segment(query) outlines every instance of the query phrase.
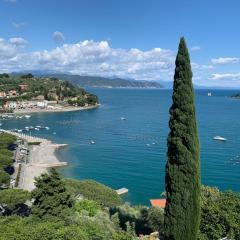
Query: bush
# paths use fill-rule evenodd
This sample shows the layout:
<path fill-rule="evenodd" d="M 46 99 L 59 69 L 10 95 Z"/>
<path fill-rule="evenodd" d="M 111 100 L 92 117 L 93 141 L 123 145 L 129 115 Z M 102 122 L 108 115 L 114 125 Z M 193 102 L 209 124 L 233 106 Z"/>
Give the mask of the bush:
<path fill-rule="evenodd" d="M 201 219 L 199 239 L 203 240 L 214 239 L 219 239 L 224 237 L 228 237 L 230 239 L 240 239 L 240 194 L 231 192 L 221 192 L 216 188 L 204 187 L 203 185 L 201 193 Z"/>
<path fill-rule="evenodd" d="M 9 174 L 5 172 L 5 171 L 0 169 L 0 188 L 3 187 L 7 187 L 9 184 L 10 178 Z"/>
<path fill-rule="evenodd" d="M 94 201 L 90 200 L 83 199 L 85 200 L 80 200 L 75 203 L 75 210 L 80 213 L 83 211 L 87 211 L 90 217 L 92 217 L 100 210 L 100 206 Z"/>
<path fill-rule="evenodd" d="M 112 189 L 102 184 L 92 180 L 85 180 L 81 181 L 70 179 L 65 179 L 66 188 L 70 191 L 73 196 L 76 196 L 80 194 L 82 195 L 89 200 L 92 200 L 96 202 L 100 205 L 102 206 L 109 207 L 120 205 L 122 202 L 122 200 L 118 195 L 115 190 Z"/>

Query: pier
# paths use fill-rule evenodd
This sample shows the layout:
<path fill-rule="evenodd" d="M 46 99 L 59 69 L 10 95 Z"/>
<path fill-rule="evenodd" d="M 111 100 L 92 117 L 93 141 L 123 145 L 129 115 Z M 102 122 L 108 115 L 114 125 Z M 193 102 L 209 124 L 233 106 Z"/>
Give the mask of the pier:
<path fill-rule="evenodd" d="M 29 143 L 38 142 L 42 143 L 46 143 L 50 141 L 49 140 L 42 138 L 32 136 L 27 134 L 14 132 L 9 130 L 0 129 L 0 132 L 2 132 L 10 134 L 16 136 L 16 137 L 24 140 L 28 142 Z"/>
<path fill-rule="evenodd" d="M 122 195 L 128 193 L 129 190 L 126 188 L 121 188 L 117 190 L 116 191 L 118 195 Z"/>

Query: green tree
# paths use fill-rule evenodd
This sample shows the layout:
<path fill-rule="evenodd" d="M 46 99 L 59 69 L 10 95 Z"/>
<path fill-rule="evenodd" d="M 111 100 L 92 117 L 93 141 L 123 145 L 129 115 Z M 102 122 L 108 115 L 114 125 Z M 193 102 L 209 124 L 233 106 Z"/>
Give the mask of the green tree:
<path fill-rule="evenodd" d="M 27 200 L 30 200 L 31 194 L 27 191 L 20 189 L 6 189 L 0 191 L 0 205 L 4 206 L 4 207 L 6 211 L 6 215 L 16 214 L 23 215 L 27 215 L 29 211 L 28 207 L 25 204 Z"/>
<path fill-rule="evenodd" d="M 87 211 L 90 217 L 91 217 L 95 216 L 97 212 L 99 212 L 101 208 L 100 209 L 99 203 L 98 205 L 95 201 L 84 199 L 82 200 L 80 200 L 76 202 L 74 207 L 77 212 Z"/>
<path fill-rule="evenodd" d="M 35 199 L 33 204 L 32 211 L 33 214 L 41 218 L 49 217 L 54 216 L 65 216 L 73 205 L 73 201 L 69 192 L 67 191 L 64 183 L 55 169 L 52 168 L 49 174 L 43 174 L 37 178 L 35 183 L 36 187 L 32 193 L 32 197 Z"/>
<path fill-rule="evenodd" d="M 176 65 L 174 78 L 173 97 L 173 103 L 170 109 L 170 117 L 169 124 L 170 132 L 168 138 L 168 146 L 165 183 L 166 187 L 167 204 L 165 210 L 164 229 L 165 227 L 165 238 L 173 240 L 196 240 L 199 227 L 200 205 L 200 192 L 199 141 L 195 113 L 194 92 L 192 82 L 192 75 L 190 59 L 187 47 L 184 38 L 181 38 L 175 63 Z"/>
<path fill-rule="evenodd" d="M 10 179 L 10 177 L 8 173 L 3 170 L 0 169 L 0 188 L 3 187 L 4 187 L 8 186 Z"/>

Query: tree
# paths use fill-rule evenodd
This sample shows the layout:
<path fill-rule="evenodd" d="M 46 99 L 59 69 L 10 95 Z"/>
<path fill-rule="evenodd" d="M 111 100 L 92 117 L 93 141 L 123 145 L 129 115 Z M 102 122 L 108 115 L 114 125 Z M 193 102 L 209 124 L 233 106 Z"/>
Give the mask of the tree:
<path fill-rule="evenodd" d="M 10 177 L 8 173 L 3 170 L 0 169 L 0 188 L 3 187 L 5 187 L 9 185 Z"/>
<path fill-rule="evenodd" d="M 52 168 L 49 174 L 43 174 L 37 178 L 35 183 L 36 187 L 32 193 L 32 197 L 35 199 L 33 204 L 32 211 L 33 214 L 41 218 L 55 216 L 65 216 L 73 205 L 73 201 L 69 192 L 67 191 L 64 183 L 55 169 Z"/>
<path fill-rule="evenodd" d="M 26 215 L 29 213 L 29 209 L 28 208 L 25 204 L 27 200 L 31 200 L 30 199 L 31 194 L 27 191 L 20 189 L 6 189 L 0 191 L 0 205 L 4 206 L 4 207 L 6 211 L 6 215 L 16 214 L 21 215 Z"/>
<path fill-rule="evenodd" d="M 181 38 L 175 63 L 176 67 L 175 69 L 173 93 L 173 103 L 170 109 L 170 117 L 169 124 L 170 132 L 168 136 L 168 146 L 165 183 L 166 189 L 167 204 L 165 210 L 164 224 L 165 232 L 165 238 L 173 240 L 196 240 L 199 227 L 200 209 L 200 187 L 199 146 L 198 132 L 197 127 L 195 114 L 194 93 L 192 82 L 192 76 L 190 59 L 187 47 L 184 38 Z"/>

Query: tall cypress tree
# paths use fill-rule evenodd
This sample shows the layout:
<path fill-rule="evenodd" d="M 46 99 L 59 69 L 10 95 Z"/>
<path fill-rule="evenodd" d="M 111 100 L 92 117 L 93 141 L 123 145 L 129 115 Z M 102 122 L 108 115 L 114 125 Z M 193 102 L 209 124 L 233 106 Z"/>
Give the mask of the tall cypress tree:
<path fill-rule="evenodd" d="M 170 117 L 169 124 L 170 132 L 168 136 L 168 146 L 165 182 L 167 198 L 167 204 L 165 210 L 164 224 L 165 232 L 165 239 L 170 240 L 196 240 L 199 227 L 200 209 L 200 166 L 199 141 L 195 113 L 194 92 L 192 82 L 192 75 L 190 59 L 187 47 L 184 38 L 181 38 L 175 63 L 175 69 L 173 93 L 172 99 L 173 103 L 170 109 Z"/>

